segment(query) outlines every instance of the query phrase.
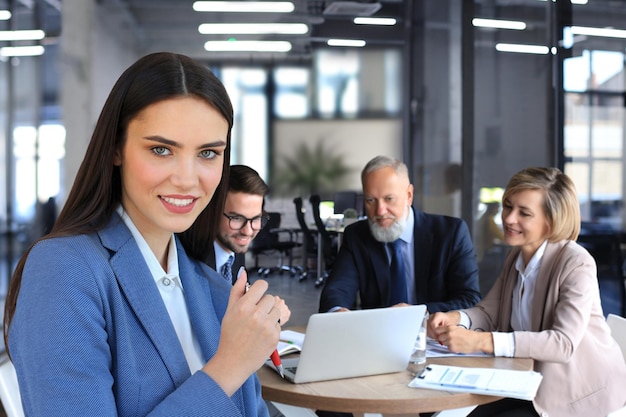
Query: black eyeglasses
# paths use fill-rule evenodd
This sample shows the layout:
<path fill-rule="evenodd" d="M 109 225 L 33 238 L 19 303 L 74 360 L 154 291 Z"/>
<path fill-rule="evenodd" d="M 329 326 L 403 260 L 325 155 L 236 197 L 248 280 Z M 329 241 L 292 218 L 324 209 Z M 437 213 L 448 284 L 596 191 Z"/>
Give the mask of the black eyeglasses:
<path fill-rule="evenodd" d="M 245 226 L 249 221 L 252 230 L 257 231 L 264 227 L 267 223 L 269 219 L 269 216 L 264 214 L 251 218 L 247 218 L 243 216 L 235 214 L 236 215 L 231 215 L 224 213 L 223 214 L 229 221 L 229 225 L 231 229 L 235 230 L 239 230 L 245 227 Z"/>

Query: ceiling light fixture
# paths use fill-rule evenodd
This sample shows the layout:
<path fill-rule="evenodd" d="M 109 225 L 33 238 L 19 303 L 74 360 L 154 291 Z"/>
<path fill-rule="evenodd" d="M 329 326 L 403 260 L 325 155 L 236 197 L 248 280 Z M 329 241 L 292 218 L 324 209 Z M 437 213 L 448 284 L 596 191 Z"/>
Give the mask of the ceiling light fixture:
<path fill-rule="evenodd" d="M 42 30 L 17 30 L 15 31 L 0 31 L 0 41 L 9 41 L 32 40 L 42 40 L 45 36 L 45 32 Z"/>
<path fill-rule="evenodd" d="M 395 18 L 379 18 L 361 17 L 357 17 L 352 21 L 356 24 L 371 25 L 376 25 L 391 26 L 396 25 L 397 22 Z"/>
<path fill-rule="evenodd" d="M 324 15 L 329 15 L 360 16 L 371 16 L 377 12 L 382 6 L 380 2 L 347 1 L 338 0 L 340 1 L 329 1 L 323 12 Z"/>
<path fill-rule="evenodd" d="M 571 26 L 571 33 L 575 35 L 582 35 L 603 37 L 618 38 L 626 38 L 626 30 L 606 28 L 599 28 L 576 26 Z"/>
<path fill-rule="evenodd" d="M 38 56 L 42 55 L 45 51 L 44 47 L 40 45 L 36 45 L 32 46 L 27 46 L 5 47 L 0 47 L 0 56 L 6 57 L 31 56 Z"/>
<path fill-rule="evenodd" d="M 303 23 L 217 23 L 206 23 L 199 26 L 198 31 L 202 34 L 287 34 L 306 34 L 309 30 L 308 26 Z"/>
<path fill-rule="evenodd" d="M 228 41 L 207 41 L 204 45 L 205 50 L 213 52 L 287 52 L 291 50 L 292 46 L 290 42 L 286 41 L 242 41 L 230 40 Z"/>
<path fill-rule="evenodd" d="M 546 46 L 538 45 L 518 44 L 498 43 L 495 47 L 497 51 L 504 52 L 524 53 L 535 54 L 548 54 L 551 50 Z"/>
<path fill-rule="evenodd" d="M 12 15 L 10 11 L 8 10 L 0 10 L 0 20 L 8 20 L 10 19 Z"/>
<path fill-rule="evenodd" d="M 490 19 L 478 18 L 474 18 L 472 21 L 473 26 L 478 27 L 488 28 L 505 29 L 518 30 L 522 30 L 526 29 L 526 24 L 520 21 L 502 20 Z"/>
<path fill-rule="evenodd" d="M 326 42 L 328 46 L 333 46 L 354 47 L 363 47 L 367 44 L 364 40 L 360 40 L 340 39 L 330 39 Z"/>
<path fill-rule="evenodd" d="M 583 5 L 588 3 L 588 0 L 571 0 L 571 4 L 581 4 Z M 538 0 L 541 1 L 548 1 L 546 0 Z M 551 0 L 554 2 L 557 0 Z"/>
<path fill-rule="evenodd" d="M 293 2 L 281 1 L 199 1 L 193 2 L 193 10 L 200 12 L 235 12 L 258 13 L 289 13 L 294 11 L 295 7 Z"/>

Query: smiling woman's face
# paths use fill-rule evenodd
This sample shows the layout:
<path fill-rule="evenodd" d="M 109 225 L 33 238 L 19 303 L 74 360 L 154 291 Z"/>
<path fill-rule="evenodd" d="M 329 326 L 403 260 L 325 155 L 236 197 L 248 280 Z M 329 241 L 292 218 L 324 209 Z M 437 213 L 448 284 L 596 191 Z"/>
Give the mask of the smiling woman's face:
<path fill-rule="evenodd" d="M 536 190 L 524 190 L 510 196 L 503 201 L 502 220 L 504 235 L 504 239 L 507 244 L 513 246 L 520 246 L 524 255 L 524 259 L 528 262 L 534 253 L 546 239 L 550 230 L 549 224 L 543 208 L 544 200 L 543 192 Z"/>
<path fill-rule="evenodd" d="M 190 96 L 185 96 L 155 103 L 144 109 L 129 123 L 126 138 L 122 150 L 117 152 L 114 162 L 121 169 L 122 193 L 121 199 L 123 207 L 143 236 L 149 242 L 167 242 L 173 232 L 182 232 L 190 227 L 204 208 L 208 205 L 221 179 L 224 153 L 227 141 L 228 125 L 223 116 L 214 108 L 201 99 Z"/>

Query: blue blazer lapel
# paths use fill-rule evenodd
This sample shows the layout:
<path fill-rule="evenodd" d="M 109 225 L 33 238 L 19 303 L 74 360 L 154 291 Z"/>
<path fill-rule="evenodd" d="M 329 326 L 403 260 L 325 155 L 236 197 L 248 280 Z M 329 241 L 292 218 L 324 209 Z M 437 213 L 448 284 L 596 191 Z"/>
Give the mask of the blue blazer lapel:
<path fill-rule="evenodd" d="M 169 316 L 153 278 L 132 235 L 119 216 L 115 212 L 108 226 L 99 232 L 103 245 L 113 253 L 110 262 L 111 267 L 117 278 L 121 290 L 124 294 L 129 305 L 159 353 L 176 386 L 182 384 L 190 375 L 189 367 L 180 343 L 175 343 L 178 339 L 171 321 L 162 319 Z"/>

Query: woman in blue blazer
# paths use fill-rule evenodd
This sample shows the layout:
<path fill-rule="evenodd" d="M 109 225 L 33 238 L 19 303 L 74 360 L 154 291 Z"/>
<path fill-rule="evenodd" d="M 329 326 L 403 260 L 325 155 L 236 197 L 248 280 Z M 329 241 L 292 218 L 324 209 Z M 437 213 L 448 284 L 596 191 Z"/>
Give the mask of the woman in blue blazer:
<path fill-rule="evenodd" d="M 5 341 L 16 369 L 26 416 L 269 416 L 255 373 L 273 351 L 279 338 L 280 326 L 291 314 L 282 299 L 266 294 L 267 283 L 259 280 L 246 291 L 246 273 L 232 287 L 202 262 L 213 240 L 224 202 L 229 166 L 232 107 L 223 85 L 205 66 L 177 53 L 156 53 L 140 59 L 122 74 L 106 101 L 72 189 L 51 233 L 34 244 L 19 262 L 11 281 L 5 307 Z"/>

